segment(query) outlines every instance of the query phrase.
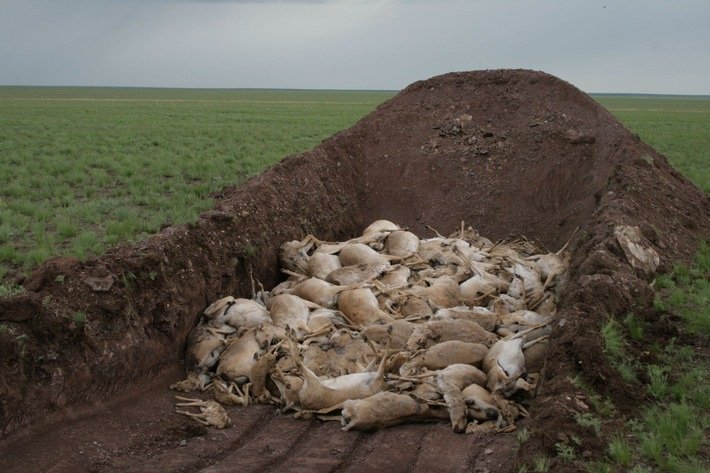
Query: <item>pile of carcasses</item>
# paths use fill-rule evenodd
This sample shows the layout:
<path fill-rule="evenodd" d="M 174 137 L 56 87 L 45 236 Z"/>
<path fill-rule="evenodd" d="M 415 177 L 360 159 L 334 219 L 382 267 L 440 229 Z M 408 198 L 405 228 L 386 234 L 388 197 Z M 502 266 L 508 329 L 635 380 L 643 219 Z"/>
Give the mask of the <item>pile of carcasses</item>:
<path fill-rule="evenodd" d="M 340 420 L 344 429 L 373 429 L 402 423 L 444 419 L 459 433 L 485 429 L 512 430 L 517 417 L 524 416 L 545 356 L 549 324 L 556 311 L 556 293 L 564 281 L 570 256 L 563 249 L 556 253 L 542 252 L 526 239 L 494 243 L 463 225 L 453 236 L 422 239 L 386 220 L 379 220 L 367 227 L 362 236 L 342 243 L 322 242 L 311 236 L 281 245 L 280 259 L 288 279 L 269 290 L 254 291 L 251 299 L 224 297 L 208 307 L 200 324 L 189 334 L 187 352 L 188 379 L 170 386 L 174 389 L 211 391 L 215 401 L 202 401 L 186 398 L 178 406 L 200 407 L 201 413 L 177 410 L 205 424 L 226 427 L 230 421 L 221 405 L 274 404 L 284 412 L 295 411 L 296 416 Z"/>

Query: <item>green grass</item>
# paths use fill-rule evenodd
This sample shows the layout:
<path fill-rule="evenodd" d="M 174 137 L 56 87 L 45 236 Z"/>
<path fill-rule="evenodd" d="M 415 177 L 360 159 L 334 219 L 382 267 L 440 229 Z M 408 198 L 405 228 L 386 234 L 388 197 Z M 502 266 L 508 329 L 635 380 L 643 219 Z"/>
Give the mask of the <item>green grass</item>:
<path fill-rule="evenodd" d="M 14 276 L 28 272 L 53 255 L 67 255 L 85 259 L 102 253 L 110 246 L 140 240 L 156 232 L 164 224 L 178 224 L 194 221 L 199 213 L 212 207 L 212 194 L 228 185 L 237 185 L 288 155 L 308 150 L 337 131 L 349 127 L 395 93 L 384 91 L 173 89 L 77 87 L 0 87 L 0 212 L 0 285 L 6 292 Z M 669 156 L 672 163 L 704 189 L 710 189 L 707 151 L 710 147 L 710 98 L 595 96 L 598 100 L 654 147 Z"/>
<path fill-rule="evenodd" d="M 192 90 L 156 89 L 0 87 L 0 183 L 0 275 L 0 285 L 18 273 L 27 272 L 53 255 L 70 255 L 83 259 L 100 254 L 110 246 L 143 239 L 164 225 L 190 222 L 213 205 L 211 194 L 228 185 L 236 185 L 287 155 L 303 152 L 339 130 L 347 128 L 393 94 L 393 92 L 248 90 Z"/>
<path fill-rule="evenodd" d="M 710 192 L 710 107 L 710 96 L 644 96 L 622 95 L 592 95 L 598 101 L 630 129 L 639 135 L 642 140 L 667 157 L 669 162 L 705 192 Z"/>
<path fill-rule="evenodd" d="M 609 443 L 609 454 L 612 459 L 621 466 L 625 468 L 631 465 L 634 454 L 633 448 L 629 442 L 620 435 L 616 435 Z"/>
<path fill-rule="evenodd" d="M 601 328 L 601 333 L 604 344 L 604 350 L 606 355 L 619 372 L 623 380 L 629 383 L 637 382 L 636 373 L 637 367 L 633 359 L 628 356 L 626 349 L 627 344 L 626 337 L 623 326 L 614 319 L 609 319 Z"/>
<path fill-rule="evenodd" d="M 632 314 L 625 316 L 623 325 L 611 319 L 602 326 L 601 332 L 605 345 L 605 352 L 610 361 L 621 373 L 623 364 L 633 366 L 634 370 L 642 369 L 628 354 L 629 339 L 634 340 L 646 354 L 654 356 L 656 363 L 644 366 L 647 382 L 646 387 L 650 402 L 643 407 L 638 417 L 627 421 L 627 428 L 613 434 L 608 441 L 607 459 L 588 464 L 588 471 L 615 471 L 683 473 L 709 471 L 710 465 L 702 450 L 710 424 L 710 368 L 702 347 L 707 345 L 708 289 L 710 282 L 710 251 L 707 244 L 701 244 L 694 265 L 688 266 L 677 265 L 670 273 L 658 276 L 656 283 L 657 295 L 655 306 L 661 310 L 680 315 L 679 330 L 683 338 L 697 343 L 684 344 L 674 339 L 662 346 L 650 340 L 644 343 L 642 335 L 647 328 Z M 575 416 L 580 425 L 594 426 L 596 422 L 592 414 L 586 413 Z M 583 390 L 587 389 L 580 379 L 574 379 L 575 386 Z"/>
<path fill-rule="evenodd" d="M 654 301 L 655 309 L 663 311 L 668 310 L 678 314 L 684 319 L 686 329 L 697 334 L 710 334 L 710 247 L 706 242 L 700 246 L 694 265 L 690 267 L 680 264 L 675 266 L 669 274 L 659 276 L 656 280 L 656 286 L 661 291 Z"/>
<path fill-rule="evenodd" d="M 537 473 L 546 473 L 550 470 L 551 464 L 550 459 L 545 456 L 541 455 L 534 458 L 534 471 Z"/>

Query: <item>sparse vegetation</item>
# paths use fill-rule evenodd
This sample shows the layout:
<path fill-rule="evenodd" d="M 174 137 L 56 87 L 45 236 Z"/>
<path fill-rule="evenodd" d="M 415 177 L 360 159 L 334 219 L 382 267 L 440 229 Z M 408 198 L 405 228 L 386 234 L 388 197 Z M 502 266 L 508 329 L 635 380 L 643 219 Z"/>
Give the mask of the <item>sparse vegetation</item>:
<path fill-rule="evenodd" d="M 530 432 L 528 428 L 522 428 L 518 430 L 516 435 L 518 442 L 522 444 L 528 441 L 530 436 Z"/>
<path fill-rule="evenodd" d="M 614 319 L 610 318 L 601 328 L 601 333 L 604 343 L 604 352 L 614 361 L 619 361 L 625 358 L 625 343 L 620 324 Z"/>
<path fill-rule="evenodd" d="M 624 319 L 624 324 L 631 339 L 637 342 L 642 340 L 644 335 L 645 329 L 645 324 L 634 315 L 635 314 L 629 313 Z"/>
<path fill-rule="evenodd" d="M 615 412 L 615 408 L 613 403 L 609 398 L 601 396 L 585 383 L 579 375 L 578 375 L 571 379 L 572 383 L 586 395 L 587 399 L 596 413 L 605 418 L 608 418 L 613 416 Z"/>
<path fill-rule="evenodd" d="M 654 307 L 660 311 L 671 311 L 681 316 L 684 321 L 684 327 L 693 334 L 706 335 L 710 332 L 710 248 L 706 241 L 700 245 L 695 265 L 690 267 L 680 264 L 675 266 L 671 273 L 660 276 L 654 281 L 659 292 L 654 302 Z"/>
<path fill-rule="evenodd" d="M 601 421 L 598 417 L 591 413 L 576 413 L 575 416 L 575 420 L 580 426 L 585 427 L 589 427 L 593 429 L 596 435 L 599 435 L 601 431 Z"/>
<path fill-rule="evenodd" d="M 587 465 L 589 472 L 615 471 L 646 472 L 705 472 L 710 467 L 706 458 L 702 458 L 701 450 L 705 433 L 710 426 L 708 411 L 710 407 L 710 372 L 706 359 L 690 345 L 684 345 L 673 339 L 663 347 L 651 341 L 643 344 L 643 334 L 648 329 L 631 314 L 625 317 L 623 325 L 610 319 L 601 329 L 607 355 L 624 377 L 623 365 L 641 369 L 628 353 L 629 339 L 643 346 L 643 350 L 655 357 L 657 362 L 643 367 L 647 381 L 646 389 L 653 402 L 643 409 L 638 418 L 629 420 L 625 429 L 612 435 L 608 444 L 608 458 L 616 467 L 604 461 L 598 461 Z M 653 306 L 658 310 L 671 312 L 680 315 L 680 330 L 692 339 L 707 337 L 708 332 L 703 329 L 708 323 L 708 291 L 710 268 L 707 244 L 701 244 L 694 266 L 677 265 L 669 274 L 657 276 L 656 282 L 657 296 Z M 588 425 L 596 429 L 597 422 L 591 414 L 578 414 L 575 418 L 580 425 Z M 588 390 L 579 379 L 574 379 L 575 385 L 582 390 Z"/>
<path fill-rule="evenodd" d="M 545 473 L 549 471 L 551 464 L 549 458 L 543 455 L 538 455 L 534 460 L 534 468 L 536 473 Z"/>
<path fill-rule="evenodd" d="M 13 295 L 23 291 L 23 289 L 21 286 L 14 284 L 0 284 L 0 297 L 5 297 Z"/>
<path fill-rule="evenodd" d="M 610 318 L 601 328 L 601 333 L 604 343 L 604 349 L 609 359 L 619 372 L 623 380 L 629 383 L 637 382 L 636 373 L 637 368 L 634 360 L 629 357 L 626 351 L 626 341 L 621 324 L 614 319 Z"/>
<path fill-rule="evenodd" d="M 619 435 L 615 435 L 609 443 L 609 455 L 616 463 L 625 468 L 629 466 L 633 459 L 633 450 L 630 444 L 624 438 Z"/>
<path fill-rule="evenodd" d="M 555 443 L 556 452 L 558 457 L 562 460 L 566 462 L 570 462 L 574 460 L 576 455 L 575 454 L 574 447 L 566 443 L 562 442 Z"/>
<path fill-rule="evenodd" d="M 78 326 L 83 326 L 85 323 L 87 318 L 85 313 L 81 311 L 77 311 L 73 316 L 72 319 L 74 323 Z"/>

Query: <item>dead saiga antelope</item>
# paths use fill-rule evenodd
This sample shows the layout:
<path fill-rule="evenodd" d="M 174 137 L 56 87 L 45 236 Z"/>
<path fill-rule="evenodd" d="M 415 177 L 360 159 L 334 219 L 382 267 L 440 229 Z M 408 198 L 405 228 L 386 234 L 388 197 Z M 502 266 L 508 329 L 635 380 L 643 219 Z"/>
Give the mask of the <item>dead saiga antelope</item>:
<path fill-rule="evenodd" d="M 542 327 L 536 326 L 500 340 L 493 345 L 483 359 L 483 369 L 487 376 L 487 387 L 494 394 L 498 393 L 508 396 L 521 389 L 531 391 L 535 386 L 522 379 L 526 373 L 523 349 L 547 338 L 546 334 L 539 338 L 526 343 L 523 337 L 528 333 Z"/>
<path fill-rule="evenodd" d="M 349 374 L 322 380 L 317 377 L 302 361 L 295 342 L 291 340 L 289 344 L 290 355 L 303 378 L 303 383 L 298 391 L 298 402 L 300 409 L 320 413 L 327 413 L 341 408 L 343 403 L 349 399 L 362 399 L 387 389 L 384 374 L 389 344 L 385 349 L 377 371 L 373 372 L 365 372 Z"/>

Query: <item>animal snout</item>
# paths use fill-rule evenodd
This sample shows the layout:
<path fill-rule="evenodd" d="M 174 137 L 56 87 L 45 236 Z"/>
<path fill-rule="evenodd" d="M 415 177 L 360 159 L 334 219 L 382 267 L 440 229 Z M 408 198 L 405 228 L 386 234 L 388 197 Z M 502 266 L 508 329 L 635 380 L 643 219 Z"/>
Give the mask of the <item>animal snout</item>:
<path fill-rule="evenodd" d="M 485 408 L 485 413 L 488 419 L 490 420 L 494 420 L 498 418 L 499 414 L 498 410 L 493 408 L 487 408 L 486 410 Z"/>

